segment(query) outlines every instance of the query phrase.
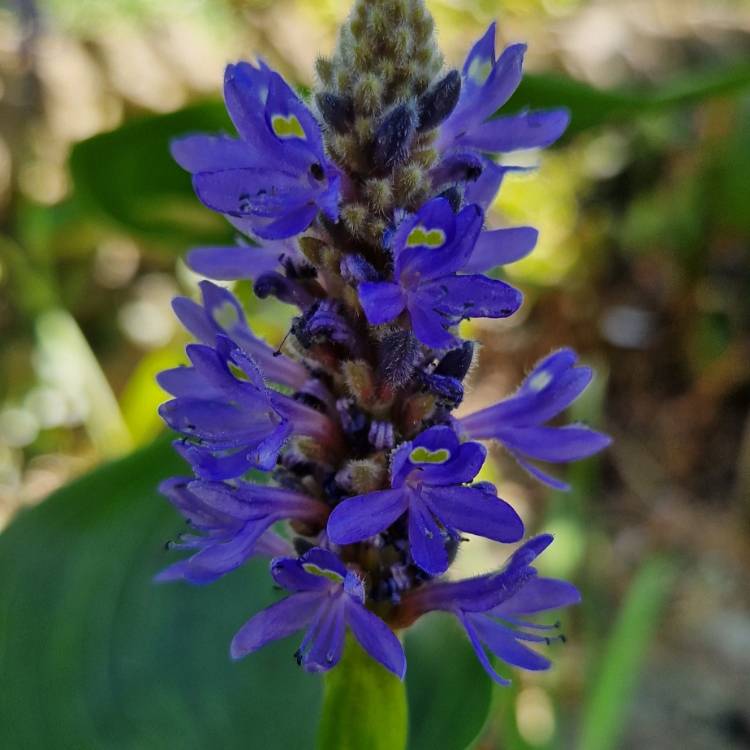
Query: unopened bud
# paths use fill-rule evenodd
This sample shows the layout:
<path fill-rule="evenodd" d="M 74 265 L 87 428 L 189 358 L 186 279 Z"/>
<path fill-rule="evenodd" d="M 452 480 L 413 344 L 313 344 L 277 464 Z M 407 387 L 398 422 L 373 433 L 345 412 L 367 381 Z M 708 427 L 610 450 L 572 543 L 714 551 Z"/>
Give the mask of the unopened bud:
<path fill-rule="evenodd" d="M 326 124 L 334 130 L 338 132 L 346 132 L 351 125 L 354 116 L 353 101 L 348 97 L 327 92 L 323 92 L 316 95 L 315 99 L 319 110 Z"/>
<path fill-rule="evenodd" d="M 417 117 L 414 107 L 409 104 L 400 104 L 390 111 L 381 121 L 376 130 L 372 153 L 372 163 L 375 168 L 381 170 L 389 169 L 405 160 L 407 154 L 416 129 Z"/>
<path fill-rule="evenodd" d="M 418 100 L 418 130 L 421 132 L 435 128 L 445 120 L 452 112 L 458 102 L 461 90 L 461 77 L 457 70 L 453 70 L 437 83 L 425 92 Z"/>

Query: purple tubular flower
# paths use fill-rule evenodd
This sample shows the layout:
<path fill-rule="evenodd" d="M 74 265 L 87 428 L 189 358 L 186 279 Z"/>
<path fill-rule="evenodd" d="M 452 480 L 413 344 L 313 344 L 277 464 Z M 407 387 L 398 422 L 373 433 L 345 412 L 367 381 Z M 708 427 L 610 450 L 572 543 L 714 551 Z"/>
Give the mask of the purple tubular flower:
<path fill-rule="evenodd" d="M 391 489 L 374 492 L 346 499 L 333 510 L 328 523 L 328 538 L 336 544 L 349 544 L 367 539 L 388 528 L 404 514 L 408 513 L 408 537 L 412 558 L 419 567 L 432 576 L 445 572 L 449 563 L 445 535 L 458 538 L 457 530 L 480 535 L 500 542 L 514 542 L 521 538 L 524 530 L 522 521 L 510 505 L 496 496 L 494 491 L 465 485 L 474 479 L 486 458 L 486 449 L 478 443 L 470 442 L 460 443 L 454 431 L 445 425 L 427 429 L 412 441 L 403 444 L 392 454 Z"/>
<path fill-rule="evenodd" d="M 589 384 L 593 376 L 592 370 L 584 366 L 575 366 L 578 357 L 571 349 L 562 349 L 548 356 L 537 364 L 514 395 L 496 404 L 457 420 L 459 431 L 470 439 L 495 439 L 502 443 L 524 469 L 537 479 L 554 488 L 563 490 L 568 489 L 568 485 L 548 475 L 529 462 L 535 460 L 553 463 L 560 463 L 582 459 L 601 451 L 611 443 L 608 436 L 581 425 L 568 425 L 561 427 L 551 427 L 544 424 L 567 408 Z"/>
<path fill-rule="evenodd" d="M 502 281 L 493 280 L 480 275 L 458 275 L 470 258 L 482 227 L 483 213 L 477 205 L 469 205 L 455 215 L 447 199 L 435 198 L 400 223 L 393 237 L 394 282 L 364 282 L 359 285 L 359 298 L 369 323 L 375 325 L 390 322 L 407 309 L 415 336 L 423 343 L 436 349 L 445 349 L 461 343 L 448 329 L 464 319 L 475 317 L 507 317 L 517 310 L 523 300 L 520 292 Z"/>
<path fill-rule="evenodd" d="M 576 604 L 580 601 L 580 594 L 572 584 L 559 580 L 539 577 L 531 563 L 552 541 L 552 535 L 540 535 L 529 540 L 514 553 L 500 572 L 456 582 L 429 584 L 406 598 L 403 605 L 419 616 L 430 611 L 446 611 L 454 614 L 465 630 L 480 662 L 492 679 L 502 685 L 509 685 L 510 681 L 500 676 L 490 662 L 485 649 L 507 664 L 523 669 L 535 671 L 548 669 L 552 662 L 523 644 L 529 642 L 549 645 L 552 641 L 565 639 L 560 635 L 549 636 L 558 625 L 540 625 L 519 618 Z"/>
<path fill-rule="evenodd" d="M 225 479 L 240 476 L 252 468 L 269 469 L 275 465 L 279 450 L 292 431 L 291 423 L 277 408 L 256 364 L 226 337 L 219 335 L 215 348 L 201 344 L 192 344 L 185 348 L 192 365 L 163 372 L 158 379 L 161 386 L 175 397 L 159 407 L 159 413 L 170 428 L 190 439 L 175 446 L 200 477 L 207 479 Z M 243 377 L 238 378 L 235 371 Z"/>
<path fill-rule="evenodd" d="M 273 382 L 292 388 L 301 388 L 310 376 L 307 369 L 300 363 L 277 353 L 266 343 L 254 335 L 247 322 L 243 308 L 234 296 L 226 289 L 204 280 L 200 285 L 202 297 L 202 305 L 184 297 L 178 297 L 173 302 L 173 307 L 177 316 L 183 325 L 198 341 L 209 346 L 215 346 L 217 335 L 222 335 L 232 340 L 236 347 L 256 362 L 264 377 Z M 162 378 L 170 378 L 174 376 L 162 374 Z"/>
<path fill-rule="evenodd" d="M 191 528 L 203 534 L 183 534 L 178 542 L 169 544 L 172 549 L 196 550 L 192 556 L 169 567 L 156 577 L 159 582 L 182 579 L 195 584 L 209 583 L 238 567 L 255 555 L 274 555 L 289 549 L 288 545 L 269 528 L 275 523 L 285 518 L 323 525 L 329 510 L 324 503 L 302 494 L 281 488 L 244 483 L 234 486 L 219 482 L 209 482 L 184 478 L 173 478 L 162 483 L 160 490 L 190 523 Z"/>
<path fill-rule="evenodd" d="M 226 68 L 224 91 L 226 106 L 240 137 L 236 139 L 223 136 L 191 135 L 172 142 L 172 154 L 178 163 L 193 175 L 193 184 L 197 195 L 206 206 L 227 216 L 233 225 L 244 232 L 270 241 L 294 236 L 305 230 L 321 212 L 331 220 L 337 220 L 341 177 L 339 172 L 326 157 L 319 125 L 312 114 L 281 77 L 261 61 L 258 68 L 244 61 Z"/>
<path fill-rule="evenodd" d="M 561 109 L 520 113 L 498 117 L 492 117 L 510 98 L 521 81 L 523 58 L 526 48 L 523 44 L 512 45 L 505 49 L 498 59 L 495 58 L 495 24 L 492 23 L 485 34 L 472 48 L 463 66 L 461 95 L 457 107 L 441 127 L 437 147 L 444 152 L 454 148 L 469 148 L 484 152 L 500 153 L 523 149 L 546 147 L 558 139 L 568 125 L 569 117 L 567 110 Z"/>
<path fill-rule="evenodd" d="M 286 637 L 303 628 L 308 628 L 305 637 L 295 655 L 299 664 L 308 672 L 324 672 L 335 666 L 341 658 L 347 626 L 369 655 L 402 680 L 405 674 L 406 662 L 402 646 L 392 631 L 381 619 L 365 608 L 365 593 L 362 581 L 331 552 L 320 548 L 312 548 L 300 558 L 277 558 L 272 561 L 271 573 L 276 583 L 292 592 L 290 596 L 274 604 L 251 619 L 238 631 L 231 644 L 231 657 L 238 659 L 259 649 L 271 641 Z"/>
<path fill-rule="evenodd" d="M 212 279 L 219 280 L 255 279 L 265 273 L 275 271 L 288 259 L 299 261 L 300 255 L 295 242 L 289 239 L 275 241 L 270 240 L 257 247 L 244 244 L 229 246 L 210 246 L 194 248 L 188 254 L 186 258 L 187 265 L 195 272 Z"/>

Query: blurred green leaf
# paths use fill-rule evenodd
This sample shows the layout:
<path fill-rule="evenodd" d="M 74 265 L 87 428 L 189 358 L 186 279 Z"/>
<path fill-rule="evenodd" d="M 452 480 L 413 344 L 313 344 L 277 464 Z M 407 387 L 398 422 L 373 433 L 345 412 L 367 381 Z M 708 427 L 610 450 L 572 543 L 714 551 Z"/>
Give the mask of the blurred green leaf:
<path fill-rule="evenodd" d="M 468 747 L 482 731 L 491 706 L 493 684 L 480 665 L 466 637 L 451 615 L 444 614 L 431 614 L 407 631 L 406 648 L 408 664 L 406 684 L 409 703 L 409 750 L 455 750 Z"/>
<path fill-rule="evenodd" d="M 349 636 L 341 663 L 324 677 L 324 700 L 317 748 L 326 750 L 406 750 L 408 718 L 406 694 L 404 683 L 368 656 L 354 639 Z"/>
<path fill-rule="evenodd" d="M 598 674 L 592 684 L 584 710 L 579 750 L 612 750 L 616 748 L 629 714 L 632 698 L 641 670 L 642 664 L 660 621 L 663 608 L 676 580 L 676 569 L 674 563 L 662 558 L 653 558 L 642 565 L 630 587 L 598 665 Z"/>
<path fill-rule="evenodd" d="M 193 195 L 190 176 L 174 162 L 169 152 L 169 142 L 174 137 L 196 131 L 229 131 L 231 126 L 222 104 L 217 101 L 193 105 L 169 114 L 146 117 L 128 122 L 115 130 L 95 136 L 76 145 L 73 150 L 70 163 L 77 198 L 126 229 L 154 242 L 175 246 L 183 246 L 188 243 L 222 242 L 232 238 L 232 228 L 218 215 L 203 207 Z"/>
<path fill-rule="evenodd" d="M 207 587 L 152 584 L 153 574 L 176 558 L 163 552 L 163 542 L 180 532 L 179 516 L 155 490 L 161 478 L 186 471 L 185 467 L 162 438 L 148 448 L 99 469 L 54 494 L 40 506 L 21 515 L 0 537 L 0 747 L 30 750 L 56 748 L 187 750 L 207 748 L 314 748 L 321 699 L 320 678 L 300 671 L 291 657 L 300 638 L 279 642 L 235 664 L 229 659 L 227 646 L 236 630 L 253 614 L 277 598 L 264 561 L 256 561 Z M 410 750 L 463 750 L 481 728 L 489 708 L 490 685 L 459 629 L 432 617 L 417 626 L 407 642 L 409 665 L 407 684 L 412 720 Z M 456 719 L 457 700 L 461 706 L 461 719 Z"/>
<path fill-rule="evenodd" d="M 654 89 L 641 91 L 629 90 L 604 90 L 565 76 L 552 74 L 531 74 L 526 76 L 503 112 L 530 108 L 534 109 L 564 106 L 570 109 L 572 119 L 566 135 L 571 136 L 590 128 L 613 122 L 633 119 L 648 113 L 662 111 L 674 107 L 690 105 L 715 96 L 729 94 L 750 87 L 750 64 L 745 63 L 708 71 L 694 72 Z"/>

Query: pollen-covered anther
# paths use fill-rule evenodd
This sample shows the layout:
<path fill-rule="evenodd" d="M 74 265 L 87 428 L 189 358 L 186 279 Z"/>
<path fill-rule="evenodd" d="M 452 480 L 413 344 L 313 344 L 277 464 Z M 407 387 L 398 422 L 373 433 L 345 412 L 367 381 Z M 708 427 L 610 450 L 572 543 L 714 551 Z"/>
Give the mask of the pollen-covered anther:
<path fill-rule="evenodd" d="M 375 381 L 371 366 L 364 360 L 348 360 L 343 363 L 341 368 L 347 389 L 360 405 L 365 406 L 371 404 L 376 394 Z"/>
<path fill-rule="evenodd" d="M 388 475 L 387 464 L 382 458 L 349 460 L 336 476 L 336 481 L 343 487 L 353 494 L 358 494 L 376 491 L 386 484 Z"/>

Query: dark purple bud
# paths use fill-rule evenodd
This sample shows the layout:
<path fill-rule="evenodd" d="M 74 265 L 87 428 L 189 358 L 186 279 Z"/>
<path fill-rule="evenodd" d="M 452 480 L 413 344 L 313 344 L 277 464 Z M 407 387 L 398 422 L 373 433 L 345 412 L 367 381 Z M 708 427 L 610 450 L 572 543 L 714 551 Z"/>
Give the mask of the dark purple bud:
<path fill-rule="evenodd" d="M 372 163 L 375 168 L 381 170 L 389 169 L 403 161 L 407 154 L 417 126 L 417 113 L 411 104 L 403 103 L 391 110 L 381 121 L 376 131 L 372 151 Z"/>
<path fill-rule="evenodd" d="M 267 272 L 259 276 L 254 283 L 254 291 L 257 296 L 262 299 L 273 296 L 286 303 L 296 305 L 302 309 L 307 308 L 313 301 L 313 297 L 300 282 L 286 278 L 277 272 Z"/>
<path fill-rule="evenodd" d="M 463 198 L 461 190 L 454 186 L 448 188 L 440 193 L 439 197 L 445 198 L 449 203 L 454 213 L 458 213 L 461 208 L 462 200 Z"/>
<path fill-rule="evenodd" d="M 343 278 L 348 281 L 359 283 L 367 281 L 376 281 L 380 280 L 380 275 L 376 270 L 362 255 L 356 254 L 351 254 L 344 257 L 340 265 L 340 270 Z"/>
<path fill-rule="evenodd" d="M 286 274 L 287 278 L 292 279 L 306 280 L 316 278 L 317 274 L 317 270 L 309 263 L 303 260 L 296 260 L 286 255 L 282 255 L 280 260 Z"/>
<path fill-rule="evenodd" d="M 438 165 L 431 170 L 430 174 L 434 186 L 438 187 L 445 184 L 476 181 L 481 175 L 483 168 L 482 159 L 473 153 L 458 152 L 444 157 Z"/>
<path fill-rule="evenodd" d="M 465 341 L 461 347 L 449 351 L 440 361 L 434 371 L 434 374 L 448 376 L 458 379 L 460 382 L 466 376 L 473 360 L 474 346 L 474 342 L 470 341 Z"/>
<path fill-rule="evenodd" d="M 412 377 L 421 359 L 421 349 L 419 343 L 409 331 L 398 330 L 385 336 L 380 344 L 379 353 L 379 372 L 384 381 L 390 385 L 398 388 L 406 384 Z"/>
<path fill-rule="evenodd" d="M 418 128 L 420 132 L 432 129 L 438 126 L 452 113 L 458 102 L 461 90 L 461 78 L 458 70 L 453 70 L 424 93 L 418 101 L 418 111 L 419 123 Z"/>
<path fill-rule="evenodd" d="M 442 404 L 452 409 L 457 407 L 462 402 L 464 394 L 464 390 L 460 381 L 454 377 L 443 375 L 422 373 L 421 378 L 424 386 L 437 397 Z"/>
<path fill-rule="evenodd" d="M 346 132 L 350 127 L 354 117 L 354 109 L 352 100 L 348 97 L 338 95 L 331 93 L 325 92 L 317 94 L 315 98 L 320 114 L 327 125 L 337 132 Z"/>

